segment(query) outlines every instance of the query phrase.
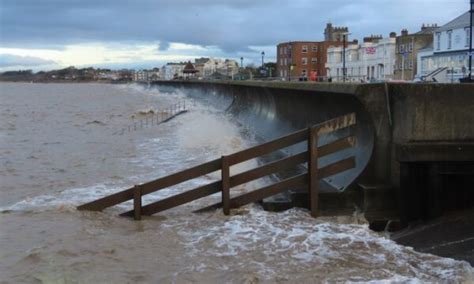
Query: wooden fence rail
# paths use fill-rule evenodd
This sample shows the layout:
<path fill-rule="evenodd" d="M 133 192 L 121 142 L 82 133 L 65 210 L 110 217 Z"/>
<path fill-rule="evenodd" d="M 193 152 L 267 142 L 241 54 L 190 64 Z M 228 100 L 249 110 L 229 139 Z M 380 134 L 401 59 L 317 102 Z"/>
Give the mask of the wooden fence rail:
<path fill-rule="evenodd" d="M 318 209 L 319 180 L 350 169 L 355 167 L 355 156 L 337 161 L 322 168 L 318 167 L 318 158 L 352 147 L 356 144 L 355 136 L 350 135 L 318 147 L 318 141 L 320 136 L 354 125 L 356 121 L 355 112 L 310 127 L 242 151 L 237 152 L 173 174 L 148 182 L 77 207 L 81 210 L 100 211 L 104 209 L 129 200 L 134 200 L 134 209 L 120 215 L 133 217 L 138 220 L 144 215 L 150 215 L 196 200 L 219 192 L 223 195 L 221 202 L 209 206 L 198 211 L 222 207 L 224 214 L 228 215 L 231 208 L 236 208 L 249 203 L 255 202 L 295 187 L 307 186 L 310 198 L 311 215 L 316 217 Z M 142 206 L 142 196 L 216 171 L 221 171 L 221 180 L 210 183 L 149 204 Z M 234 197 L 230 195 L 231 188 L 304 163 L 308 163 L 308 169 L 307 173 L 297 175 L 250 192 Z M 235 165 L 299 143 L 307 141 L 308 150 L 281 159 L 235 175 L 230 176 L 230 167 Z"/>

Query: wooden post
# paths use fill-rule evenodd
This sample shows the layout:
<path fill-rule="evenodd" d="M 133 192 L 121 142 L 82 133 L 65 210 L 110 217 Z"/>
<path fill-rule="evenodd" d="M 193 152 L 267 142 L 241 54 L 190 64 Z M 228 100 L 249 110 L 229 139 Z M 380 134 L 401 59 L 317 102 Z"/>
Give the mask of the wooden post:
<path fill-rule="evenodd" d="M 230 176 L 229 178 L 230 173 L 229 164 L 228 160 L 226 156 L 222 156 L 222 166 L 221 170 L 222 184 L 222 196 L 223 212 L 226 216 L 230 214 Z"/>
<path fill-rule="evenodd" d="M 308 172 L 309 180 L 308 187 L 310 199 L 310 208 L 312 217 L 317 217 L 318 207 L 319 182 L 318 179 L 318 150 L 317 146 L 318 142 L 317 128 L 313 127 L 308 128 L 309 133 L 308 144 L 308 151 L 309 155 L 308 166 Z"/>
<path fill-rule="evenodd" d="M 133 201 L 134 199 L 134 219 L 137 220 L 141 220 L 141 207 L 142 203 L 141 192 L 141 188 L 139 185 L 135 185 L 134 190 Z"/>

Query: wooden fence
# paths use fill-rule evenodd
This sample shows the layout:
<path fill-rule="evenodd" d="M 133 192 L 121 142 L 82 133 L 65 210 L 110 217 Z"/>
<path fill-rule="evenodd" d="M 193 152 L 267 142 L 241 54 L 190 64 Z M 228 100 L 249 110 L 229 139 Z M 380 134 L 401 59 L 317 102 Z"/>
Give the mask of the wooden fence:
<path fill-rule="evenodd" d="M 176 103 L 169 106 L 163 109 L 161 109 L 155 112 L 143 113 L 145 117 L 140 119 L 134 119 L 133 123 L 130 124 L 113 133 L 112 135 L 121 135 L 153 126 L 157 126 L 163 123 L 167 122 L 177 116 L 188 111 L 187 105 L 185 100 L 181 100 Z"/>
<path fill-rule="evenodd" d="M 318 209 L 319 180 L 350 169 L 355 167 L 355 156 L 340 160 L 323 167 L 318 167 L 318 158 L 352 147 L 356 144 L 356 137 L 352 135 L 347 136 L 318 147 L 318 141 L 321 136 L 355 124 L 356 120 L 355 112 L 313 126 L 251 148 L 226 156 L 199 165 L 128 189 L 80 206 L 78 210 L 86 210 L 99 211 L 123 202 L 134 199 L 134 209 L 120 215 L 133 217 L 138 221 L 142 215 L 147 216 L 220 192 L 222 196 L 221 202 L 207 207 L 199 211 L 222 207 L 224 214 L 228 215 L 231 208 L 236 208 L 249 203 L 255 202 L 290 189 L 307 186 L 309 194 L 311 215 L 316 218 Z M 143 206 L 142 201 L 142 196 L 219 170 L 221 171 L 221 180 L 210 183 Z M 307 172 L 286 179 L 250 192 L 231 198 L 230 189 L 234 187 L 304 163 L 308 163 Z M 235 165 L 299 143 L 307 141 L 308 149 L 300 153 L 283 158 L 235 175 L 230 176 L 230 167 Z"/>

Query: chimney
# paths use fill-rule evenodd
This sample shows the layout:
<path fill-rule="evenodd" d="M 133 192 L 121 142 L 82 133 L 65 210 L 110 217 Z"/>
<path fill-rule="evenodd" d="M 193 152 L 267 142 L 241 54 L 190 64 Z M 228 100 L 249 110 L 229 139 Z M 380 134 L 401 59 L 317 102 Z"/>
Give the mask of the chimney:
<path fill-rule="evenodd" d="M 396 38 L 396 32 L 391 32 L 389 35 L 390 38 Z"/>
<path fill-rule="evenodd" d="M 407 29 L 403 29 L 401 32 L 402 37 L 403 36 L 407 36 L 408 34 L 408 30 Z"/>

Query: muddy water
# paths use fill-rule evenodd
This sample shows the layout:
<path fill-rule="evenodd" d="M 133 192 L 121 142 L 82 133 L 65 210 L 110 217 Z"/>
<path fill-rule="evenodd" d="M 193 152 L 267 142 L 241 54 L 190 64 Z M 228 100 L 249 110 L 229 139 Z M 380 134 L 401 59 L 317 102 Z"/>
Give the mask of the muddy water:
<path fill-rule="evenodd" d="M 354 216 L 312 219 L 305 210 L 295 209 L 282 213 L 268 213 L 255 204 L 233 211 L 229 218 L 218 211 L 194 215 L 189 212 L 220 199 L 216 195 L 167 211 L 139 222 L 117 217 L 118 213 L 131 208 L 128 202 L 100 213 L 75 211 L 75 206 L 102 196 L 180 169 L 185 165 L 197 164 L 243 148 L 253 143 L 252 137 L 243 137 L 231 118 L 198 102 L 191 105 L 190 111 L 165 124 L 121 135 L 113 135 L 124 126 L 132 123 L 140 112 L 163 108 L 186 96 L 179 92 L 164 94 L 132 85 L 122 86 L 95 84 L 19 84 L 1 83 L 0 89 L 0 283 L 116 283 L 147 282 L 255 283 L 259 282 L 382 281 L 392 282 L 441 281 L 473 282 L 473 269 L 468 263 L 415 252 L 411 248 L 400 246 L 380 235 L 370 231 L 361 216 Z M 146 197 L 145 203 L 218 179 L 218 172 L 190 182 Z M 249 190 L 259 184 L 234 189 L 233 194 Z M 232 170 L 239 171 L 255 165 L 251 163 Z"/>

